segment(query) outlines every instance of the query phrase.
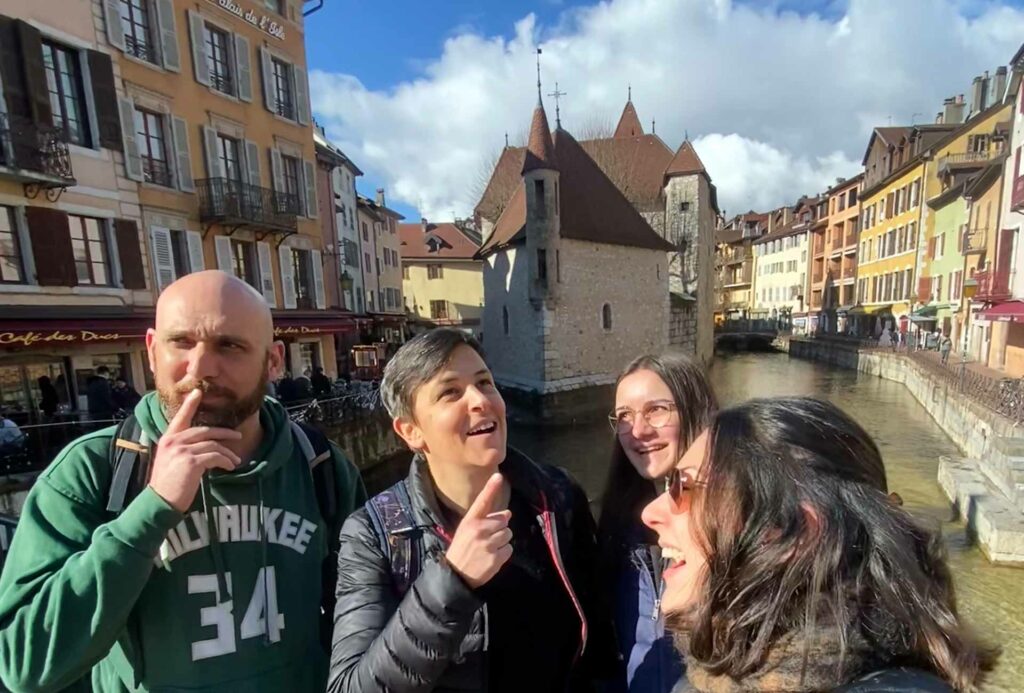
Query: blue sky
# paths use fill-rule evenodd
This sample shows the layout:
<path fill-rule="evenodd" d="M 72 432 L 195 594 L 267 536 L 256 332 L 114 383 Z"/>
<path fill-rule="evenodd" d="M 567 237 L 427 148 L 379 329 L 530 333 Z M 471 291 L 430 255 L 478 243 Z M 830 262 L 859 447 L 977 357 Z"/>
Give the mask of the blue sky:
<path fill-rule="evenodd" d="M 719 198 L 728 212 L 775 207 L 828 188 L 837 177 L 855 175 L 873 126 L 931 121 L 946 97 L 969 92 L 973 77 L 1005 64 L 1024 40 L 1024 0 L 604 0 L 598 2 L 491 0 L 487 1 L 325 0 L 324 8 L 309 17 L 306 33 L 314 113 L 329 135 L 366 172 L 358 186 L 365 195 L 385 186 L 389 204 L 414 221 L 422 214 L 437 221 L 470 214 L 479 194 L 479 178 L 508 132 L 514 144 L 526 129 L 535 100 L 534 45 L 544 45 L 544 92 L 552 91 L 556 80 L 569 95 L 562 103 L 563 124 L 576 134 L 595 121 L 614 124 L 623 106 L 627 84 L 633 85 L 633 101 L 645 126 L 656 117 L 658 134 L 674 150 L 687 132 L 719 190 Z"/>

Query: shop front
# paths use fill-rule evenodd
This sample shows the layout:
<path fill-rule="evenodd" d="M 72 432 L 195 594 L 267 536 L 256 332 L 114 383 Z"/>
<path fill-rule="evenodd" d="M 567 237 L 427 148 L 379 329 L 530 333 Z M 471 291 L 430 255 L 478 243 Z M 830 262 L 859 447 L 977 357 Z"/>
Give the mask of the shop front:
<path fill-rule="evenodd" d="M 317 367 L 322 367 L 326 375 L 333 380 L 343 372 L 339 367 L 339 343 L 345 343 L 359 333 L 356 319 L 349 314 L 324 311 L 289 311 L 285 313 L 274 312 L 274 337 L 285 344 L 285 370 L 297 378 L 308 370 L 311 374 Z"/>

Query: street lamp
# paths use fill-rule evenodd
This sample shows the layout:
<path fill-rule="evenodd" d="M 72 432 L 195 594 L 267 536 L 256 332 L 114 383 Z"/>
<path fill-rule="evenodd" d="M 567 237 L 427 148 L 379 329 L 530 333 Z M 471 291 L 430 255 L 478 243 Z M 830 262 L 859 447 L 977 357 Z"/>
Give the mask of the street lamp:
<path fill-rule="evenodd" d="M 969 277 L 963 281 L 962 290 L 962 295 L 965 302 L 965 313 L 963 331 L 963 341 L 961 355 L 960 390 L 963 392 L 966 367 L 971 310 L 971 303 L 973 298 L 977 291 L 978 283 L 973 277 Z"/>

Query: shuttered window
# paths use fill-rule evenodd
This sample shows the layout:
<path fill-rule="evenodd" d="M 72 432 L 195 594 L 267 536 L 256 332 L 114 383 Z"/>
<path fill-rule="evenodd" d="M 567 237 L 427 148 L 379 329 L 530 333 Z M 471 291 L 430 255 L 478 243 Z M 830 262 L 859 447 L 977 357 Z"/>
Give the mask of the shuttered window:
<path fill-rule="evenodd" d="M 230 39 L 227 33 L 206 23 L 204 27 L 206 57 L 209 70 L 210 86 L 226 94 L 234 94 L 234 83 L 228 46 Z"/>
<path fill-rule="evenodd" d="M 281 116 L 290 120 L 295 120 L 293 92 L 291 77 L 291 65 L 272 57 L 274 94 L 275 98 L 276 113 Z"/>
<path fill-rule="evenodd" d="M 172 187 L 172 180 L 171 171 L 167 158 L 167 150 L 164 133 L 164 120 L 162 115 L 135 107 L 135 120 L 136 140 L 139 151 L 143 169 L 144 181 L 167 187 Z"/>
<path fill-rule="evenodd" d="M 48 40 L 42 41 L 44 63 L 53 124 L 62 130 L 69 142 L 87 147 L 91 144 L 86 114 L 81 69 L 77 52 Z"/>
<path fill-rule="evenodd" d="M 14 209 L 10 207 L 0 206 L 0 283 L 24 283 L 25 279 L 24 267 L 14 214 Z"/>
<path fill-rule="evenodd" d="M 109 250 L 102 219 L 69 215 L 69 230 L 78 284 L 84 285 L 107 286 L 111 285 Z"/>
<path fill-rule="evenodd" d="M 233 269 L 236 277 L 240 278 L 258 290 L 261 290 L 257 283 L 256 272 L 256 262 L 254 244 L 250 242 L 240 241 L 232 239 L 231 242 Z"/>
<path fill-rule="evenodd" d="M 217 135 L 218 145 L 218 154 L 221 164 L 221 169 L 228 180 L 237 183 L 242 183 L 242 171 L 240 162 L 239 141 L 218 133 Z"/>
<path fill-rule="evenodd" d="M 296 308 L 301 309 L 315 309 L 315 298 L 312 274 L 312 269 L 310 265 L 310 252 L 292 248 L 292 265 L 296 302 Z"/>
<path fill-rule="evenodd" d="M 148 5 L 148 0 L 120 0 L 120 10 L 121 22 L 124 34 L 125 52 L 135 57 L 154 64 L 158 62 L 157 53 L 152 38 L 151 20 Z"/>

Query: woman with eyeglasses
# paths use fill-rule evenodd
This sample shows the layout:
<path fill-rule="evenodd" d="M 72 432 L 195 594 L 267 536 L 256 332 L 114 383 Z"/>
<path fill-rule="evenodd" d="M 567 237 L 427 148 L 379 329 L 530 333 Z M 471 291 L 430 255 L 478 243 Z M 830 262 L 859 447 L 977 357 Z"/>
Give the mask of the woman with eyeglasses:
<path fill-rule="evenodd" d="M 720 412 L 672 470 L 667 490 L 643 510 L 643 522 L 656 532 L 664 557 L 669 558 L 661 607 L 687 661 L 686 678 L 677 691 L 790 691 L 964 693 L 977 690 L 998 653 L 981 645 L 958 616 L 952 580 L 939 535 L 920 526 L 888 491 L 883 461 L 873 440 L 857 423 L 833 405 L 804 397 L 751 401 Z"/>
<path fill-rule="evenodd" d="M 614 408 L 609 417 L 614 436 L 612 458 L 598 528 L 602 562 L 602 575 L 614 613 L 619 649 L 627 671 L 626 690 L 647 693 L 668 693 L 682 676 L 683 665 L 666 631 L 659 610 L 662 585 L 662 558 L 653 533 L 643 526 L 639 517 L 644 506 L 659 494 L 679 457 L 707 425 L 718 404 L 703 368 L 683 354 L 642 355 L 627 366 L 616 383 Z"/>

